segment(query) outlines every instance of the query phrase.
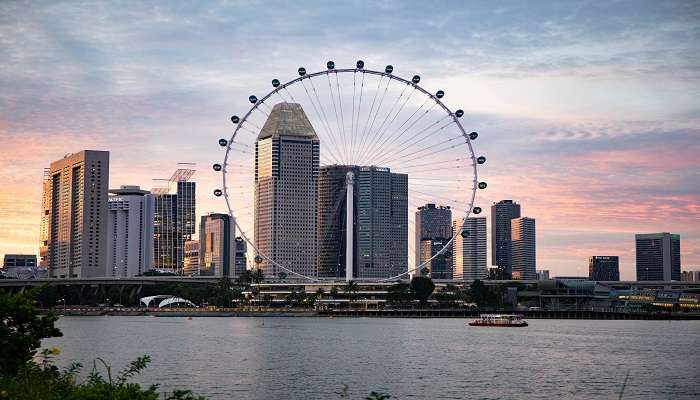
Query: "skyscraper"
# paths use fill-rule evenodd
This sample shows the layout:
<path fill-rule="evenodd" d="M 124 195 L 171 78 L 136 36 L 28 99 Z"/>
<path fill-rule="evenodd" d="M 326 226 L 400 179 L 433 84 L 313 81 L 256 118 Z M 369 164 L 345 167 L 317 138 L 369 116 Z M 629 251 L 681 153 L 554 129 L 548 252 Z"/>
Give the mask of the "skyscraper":
<path fill-rule="evenodd" d="M 497 266 L 509 276 L 512 272 L 512 254 L 511 231 L 511 220 L 520 217 L 520 205 L 510 200 L 504 200 L 494 203 L 491 207 L 492 264 Z"/>
<path fill-rule="evenodd" d="M 318 213 L 318 276 L 323 277 L 334 277 L 338 278 L 345 277 L 346 216 L 346 181 L 348 172 L 352 172 L 356 177 L 358 173 L 358 167 L 342 165 L 321 166 L 319 176 Z M 354 215 L 353 230 L 356 229 L 357 212 L 357 191 L 354 191 Z M 355 252 L 353 258 L 355 266 L 357 257 L 356 252 L 357 246 L 355 245 L 353 251 Z M 352 237 L 357 238 L 356 230 Z"/>
<path fill-rule="evenodd" d="M 619 256 L 591 256 L 589 259 L 589 279 L 595 281 L 619 281 Z"/>
<path fill-rule="evenodd" d="M 415 215 L 415 249 L 416 253 L 415 258 L 417 267 L 436 255 L 452 237 L 452 214 L 449 206 L 442 206 L 436 207 L 434 203 L 429 203 L 419 208 Z M 452 279 L 452 249 L 446 249 L 443 253 L 433 259 L 427 267 L 430 271 L 430 276 L 436 279 Z"/>
<path fill-rule="evenodd" d="M 234 261 L 235 267 L 233 275 L 237 277 L 242 275 L 247 269 L 247 242 L 241 237 L 235 237 L 235 257 Z"/>
<path fill-rule="evenodd" d="M 511 224 L 512 256 L 512 279 L 532 280 L 536 279 L 536 238 L 535 219 L 524 217 L 512 219 Z"/>
<path fill-rule="evenodd" d="M 133 277 L 144 273 L 153 267 L 153 239 L 154 203 L 153 197 L 148 191 L 142 190 L 137 186 L 121 186 L 120 189 L 108 190 L 113 194 L 108 197 L 107 250 L 107 275 L 113 277 Z"/>
<path fill-rule="evenodd" d="M 235 277 L 236 272 L 235 260 L 236 252 L 236 244 L 235 227 L 232 222 L 230 215 L 226 214 L 212 213 L 201 217 L 199 233 L 200 237 L 199 266 L 199 276 Z"/>
<path fill-rule="evenodd" d="M 453 243 L 453 279 L 467 281 L 472 281 L 478 279 L 484 279 L 488 276 L 487 261 L 487 225 L 485 216 L 476 218 L 466 218 L 463 225 L 463 219 L 458 219 L 453 221 L 452 228 L 457 235 Z"/>
<path fill-rule="evenodd" d="M 198 240 L 191 240 L 184 243 L 184 244 L 183 276 L 199 276 L 199 263 L 200 245 Z"/>
<path fill-rule="evenodd" d="M 260 252 L 286 268 L 303 275 L 312 276 L 317 275 L 317 205 L 320 146 L 318 137 L 300 104 L 292 103 L 279 103 L 274 106 L 256 140 L 255 155 L 255 196 L 254 241 Z M 264 259 L 259 266 L 267 276 L 276 276 L 282 271 L 277 266 Z"/>
<path fill-rule="evenodd" d="M 373 166 L 361 166 L 355 180 L 355 190 L 357 194 L 357 235 L 355 239 L 357 250 L 357 266 L 355 277 L 360 278 L 386 278 L 408 271 L 408 248 L 407 244 L 408 228 L 408 175 L 391 173 L 389 168 L 385 168 Z"/>
<path fill-rule="evenodd" d="M 187 168 L 181 168 L 176 170 L 167 182 L 167 187 L 153 189 L 155 209 L 154 214 L 154 268 L 182 275 L 184 264 L 184 243 L 192 239 L 195 229 L 195 206 L 196 182 L 192 181 L 195 170 Z"/>
<path fill-rule="evenodd" d="M 640 234 L 635 234 L 636 246 L 636 273 L 638 281 L 663 281 L 680 280 L 680 235 L 663 232 L 664 233 Z"/>
<path fill-rule="evenodd" d="M 85 150 L 80 152 L 67 155 L 63 158 L 52 163 L 45 177 L 44 183 L 42 227 L 42 263 L 48 267 L 50 278 L 82 278 L 107 276 L 106 267 L 107 235 L 107 195 L 109 172 L 109 152 L 103 151 Z"/>

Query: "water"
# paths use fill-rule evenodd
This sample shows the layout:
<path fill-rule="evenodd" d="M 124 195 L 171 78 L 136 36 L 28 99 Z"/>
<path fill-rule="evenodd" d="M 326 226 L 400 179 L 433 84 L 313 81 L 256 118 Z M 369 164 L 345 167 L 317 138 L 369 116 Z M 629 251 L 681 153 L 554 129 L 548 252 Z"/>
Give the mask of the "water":
<path fill-rule="evenodd" d="M 351 398 L 363 398 L 374 390 L 391 394 L 393 399 L 416 398 L 460 399 L 464 398 L 535 399 L 617 399 L 626 373 L 629 377 L 623 399 L 700 399 L 700 321 L 625 321 L 531 320 L 528 329 L 467 327 L 464 319 L 268 318 L 202 318 L 106 317 L 63 317 L 57 323 L 64 337 L 45 340 L 44 346 L 58 346 L 63 350 L 57 361 L 62 366 L 76 359 L 91 368 L 94 357 L 103 357 L 117 370 L 140 355 L 149 354 L 153 362 L 136 381 L 159 383 L 162 389 L 187 388 L 213 399 L 334 399 L 345 383 Z"/>

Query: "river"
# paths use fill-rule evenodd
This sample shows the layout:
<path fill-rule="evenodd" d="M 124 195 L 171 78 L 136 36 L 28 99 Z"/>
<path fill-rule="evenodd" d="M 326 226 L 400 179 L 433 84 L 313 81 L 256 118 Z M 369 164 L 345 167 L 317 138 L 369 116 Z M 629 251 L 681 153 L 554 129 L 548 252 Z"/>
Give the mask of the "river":
<path fill-rule="evenodd" d="M 89 370 L 95 357 L 102 357 L 117 371 L 140 355 L 150 354 L 153 362 L 135 381 L 159 383 L 162 390 L 189 389 L 213 399 L 337 399 L 345 384 L 350 398 L 363 398 L 372 391 L 387 392 L 394 399 L 460 399 L 464 398 L 533 399 L 616 399 L 629 372 L 623 399 L 700 399 L 700 321 L 531 320 L 528 328 L 483 328 L 466 326 L 466 319 L 356 318 L 258 318 L 232 317 L 216 318 L 130 317 L 100 316 L 96 317 L 61 317 L 57 324 L 65 336 L 44 340 L 43 346 L 59 346 L 62 351 L 56 361 L 61 367 L 78 360 Z"/>

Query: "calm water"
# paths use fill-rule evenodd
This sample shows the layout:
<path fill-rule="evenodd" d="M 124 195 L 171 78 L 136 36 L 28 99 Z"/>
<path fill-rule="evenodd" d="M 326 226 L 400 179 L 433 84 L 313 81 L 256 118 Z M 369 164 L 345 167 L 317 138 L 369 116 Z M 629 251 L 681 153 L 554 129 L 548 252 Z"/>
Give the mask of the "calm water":
<path fill-rule="evenodd" d="M 530 320 L 530 327 L 522 329 L 469 328 L 464 319 L 222 318 L 95 317 L 63 317 L 57 322 L 65 337 L 45 341 L 44 346 L 58 345 L 63 350 L 58 360 L 62 366 L 75 359 L 91 367 L 94 357 L 102 357 L 119 370 L 128 362 L 143 354 L 151 355 L 153 362 L 139 380 L 160 383 L 162 389 L 188 388 L 214 399 L 290 399 L 339 398 L 338 391 L 347 383 L 351 398 L 363 398 L 372 390 L 391 393 L 393 398 L 430 398 L 549 399 L 553 398 L 616 399 L 626 374 L 630 373 L 624 399 L 700 399 L 700 321 L 604 321 Z"/>

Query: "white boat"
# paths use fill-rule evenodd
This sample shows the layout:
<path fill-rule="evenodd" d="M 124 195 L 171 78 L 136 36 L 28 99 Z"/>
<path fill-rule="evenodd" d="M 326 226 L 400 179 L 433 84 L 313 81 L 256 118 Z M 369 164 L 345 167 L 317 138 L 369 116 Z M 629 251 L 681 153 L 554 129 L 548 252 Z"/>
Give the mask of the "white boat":
<path fill-rule="evenodd" d="M 504 327 L 524 327 L 528 326 L 528 322 L 524 321 L 522 315 L 512 314 L 482 314 L 479 319 L 477 319 L 469 323 L 470 326 Z"/>

